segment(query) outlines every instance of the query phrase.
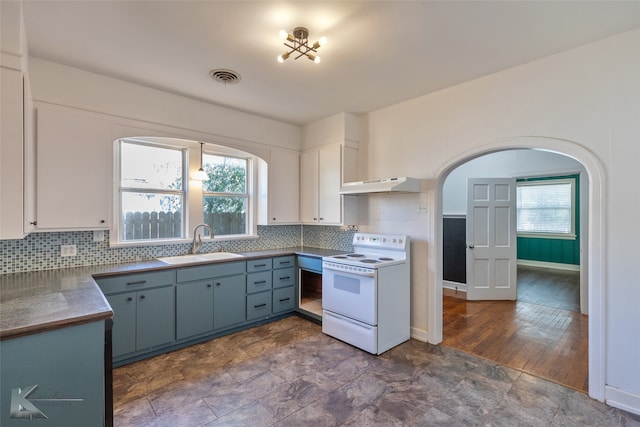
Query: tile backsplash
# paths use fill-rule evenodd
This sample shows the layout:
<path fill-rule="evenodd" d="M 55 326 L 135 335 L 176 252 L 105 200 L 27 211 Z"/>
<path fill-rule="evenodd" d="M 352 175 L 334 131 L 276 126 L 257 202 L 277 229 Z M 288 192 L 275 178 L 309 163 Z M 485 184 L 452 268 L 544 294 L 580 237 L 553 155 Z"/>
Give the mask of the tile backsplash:
<path fill-rule="evenodd" d="M 189 252 L 191 244 L 142 246 L 134 247 L 109 247 L 107 231 L 103 242 L 93 242 L 93 231 L 76 231 L 74 232 L 61 232 L 31 233 L 21 240 L 0 240 L 0 252 L 2 256 L 0 267 L 0 274 L 54 269 L 68 267 L 142 261 L 159 257 L 185 254 Z M 353 232 L 341 230 L 338 226 L 317 226 L 283 225 L 281 226 L 258 226 L 258 239 L 215 242 L 205 242 L 200 252 L 212 252 L 218 250 L 238 252 L 300 246 L 301 245 L 330 249 L 350 251 Z M 60 257 L 61 245 L 76 245 L 77 257 Z"/>

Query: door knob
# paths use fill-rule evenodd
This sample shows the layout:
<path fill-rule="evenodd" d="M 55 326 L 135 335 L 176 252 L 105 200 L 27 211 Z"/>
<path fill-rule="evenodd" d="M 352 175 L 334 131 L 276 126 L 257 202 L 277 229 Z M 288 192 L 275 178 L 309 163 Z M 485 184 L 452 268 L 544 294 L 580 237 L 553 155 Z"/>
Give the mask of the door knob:
<path fill-rule="evenodd" d="M 469 249 L 474 249 L 475 245 L 474 247 L 474 244 L 468 244 L 467 247 Z"/>

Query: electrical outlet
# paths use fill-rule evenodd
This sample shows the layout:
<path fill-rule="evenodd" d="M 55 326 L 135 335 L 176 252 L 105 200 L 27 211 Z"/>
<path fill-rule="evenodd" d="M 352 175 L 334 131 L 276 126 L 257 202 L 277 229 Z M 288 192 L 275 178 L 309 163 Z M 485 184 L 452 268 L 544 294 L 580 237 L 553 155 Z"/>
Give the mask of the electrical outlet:
<path fill-rule="evenodd" d="M 61 256 L 64 257 L 68 257 L 77 256 L 77 250 L 76 245 L 61 245 Z"/>
<path fill-rule="evenodd" d="M 93 233 L 93 242 L 103 242 L 105 239 L 104 231 L 102 230 L 94 230 Z"/>

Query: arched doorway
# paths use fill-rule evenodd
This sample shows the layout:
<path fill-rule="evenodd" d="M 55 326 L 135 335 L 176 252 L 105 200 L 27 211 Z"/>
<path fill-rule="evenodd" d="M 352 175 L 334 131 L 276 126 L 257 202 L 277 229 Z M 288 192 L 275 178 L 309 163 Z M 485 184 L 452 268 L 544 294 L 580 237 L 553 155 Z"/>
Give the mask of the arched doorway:
<path fill-rule="evenodd" d="M 606 342 L 604 321 L 606 312 L 604 293 L 605 289 L 605 244 L 603 224 L 605 215 L 604 200 L 605 176 L 600 161 L 590 152 L 575 142 L 555 138 L 537 137 L 515 137 L 497 140 L 462 153 L 450 159 L 441 166 L 436 173 L 435 211 L 436 219 L 433 223 L 436 248 L 441 248 L 443 243 L 442 236 L 443 189 L 445 179 L 454 169 L 468 161 L 477 157 L 499 151 L 526 148 L 550 151 L 571 157 L 583 165 L 589 179 L 588 229 L 589 241 L 587 259 L 589 283 L 588 287 L 589 303 L 589 395 L 593 398 L 603 401 L 605 380 L 605 346 Z M 442 282 L 443 278 L 442 253 L 438 249 L 432 256 L 431 261 L 435 271 L 435 278 L 428 290 L 428 319 L 429 341 L 433 343 L 442 342 Z"/>

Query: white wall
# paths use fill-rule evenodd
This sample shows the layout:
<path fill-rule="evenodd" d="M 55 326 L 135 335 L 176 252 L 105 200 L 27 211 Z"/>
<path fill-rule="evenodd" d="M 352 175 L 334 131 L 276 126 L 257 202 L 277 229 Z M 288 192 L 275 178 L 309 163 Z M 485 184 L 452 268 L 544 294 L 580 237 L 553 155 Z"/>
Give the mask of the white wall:
<path fill-rule="evenodd" d="M 453 170 L 446 178 L 443 187 L 443 205 L 442 209 L 444 215 L 466 215 L 467 195 L 467 178 L 499 178 L 549 176 L 570 173 L 579 173 L 584 172 L 584 168 L 580 163 L 569 157 L 549 152 L 537 150 L 511 150 L 498 152 L 475 158 Z"/>
<path fill-rule="evenodd" d="M 37 101 L 46 102 L 150 123 L 155 125 L 170 126 L 178 130 L 183 129 L 190 134 L 197 132 L 208 134 L 213 141 L 217 135 L 226 141 L 230 139 L 257 144 L 299 150 L 301 142 L 301 131 L 300 127 L 165 92 L 37 58 L 30 58 L 29 67 L 33 98 Z"/>
<path fill-rule="evenodd" d="M 485 147 L 488 152 L 507 145 L 512 138 L 539 137 L 558 140 L 563 147 L 570 146 L 594 158 L 594 164 L 603 165 L 602 181 L 605 189 L 594 188 L 590 198 L 602 206 L 602 216 L 593 217 L 595 230 L 602 230 L 604 238 L 591 234 L 590 248 L 605 252 L 593 255 L 603 259 L 605 264 L 589 281 L 604 292 L 593 304 L 602 304 L 605 320 L 596 323 L 604 326 L 601 348 L 592 348 L 593 354 L 606 363 L 602 382 L 606 383 L 606 398 L 611 403 L 640 413 L 640 308 L 640 288 L 636 272 L 637 252 L 636 242 L 640 240 L 640 230 L 635 219 L 640 208 L 640 199 L 634 184 L 640 159 L 640 29 L 607 39 L 373 112 L 368 115 L 366 164 L 370 176 L 409 175 L 425 179 L 429 204 L 426 217 L 415 212 L 415 205 L 421 195 L 382 199 L 369 197 L 370 228 L 380 232 L 397 232 L 396 226 L 408 232 L 414 241 L 427 246 L 413 255 L 412 276 L 413 301 L 412 326 L 429 334 L 427 327 L 429 316 L 437 316 L 436 302 L 425 297 L 436 295 L 437 270 L 438 229 L 434 210 L 438 210 L 438 178 L 452 162 L 474 157 Z M 396 222 L 387 218 L 402 209 Z M 603 398 L 600 390 L 591 390 L 593 396 Z"/>

